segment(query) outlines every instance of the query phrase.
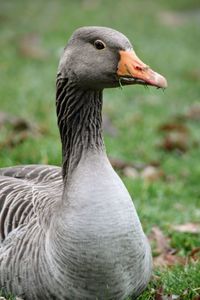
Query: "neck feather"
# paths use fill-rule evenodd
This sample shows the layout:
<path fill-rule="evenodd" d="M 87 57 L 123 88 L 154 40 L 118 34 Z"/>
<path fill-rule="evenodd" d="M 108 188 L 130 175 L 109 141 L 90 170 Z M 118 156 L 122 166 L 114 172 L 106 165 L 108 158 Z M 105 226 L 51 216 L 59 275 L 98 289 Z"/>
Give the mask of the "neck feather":
<path fill-rule="evenodd" d="M 59 127 L 62 145 L 62 155 L 63 163 L 62 170 L 64 179 L 73 172 L 74 168 L 78 165 L 83 153 L 89 150 L 99 151 L 103 151 L 102 126 L 102 91 L 94 90 L 84 90 L 78 87 L 74 82 L 66 78 L 62 78 L 58 73 L 57 80 L 56 105 L 57 109 L 58 127 Z"/>

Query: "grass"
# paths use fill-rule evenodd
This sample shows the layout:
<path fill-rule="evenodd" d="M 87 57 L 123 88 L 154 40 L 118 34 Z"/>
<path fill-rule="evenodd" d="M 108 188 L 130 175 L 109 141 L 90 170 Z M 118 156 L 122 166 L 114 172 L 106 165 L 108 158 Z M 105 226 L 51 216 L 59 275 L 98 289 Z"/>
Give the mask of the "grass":
<path fill-rule="evenodd" d="M 171 1 L 126 0 L 122 1 L 100 0 L 54 1 L 24 0 L 1 2 L 0 19 L 0 44 L 1 48 L 0 65 L 1 74 L 0 97 L 0 111 L 5 111 L 17 116 L 23 116 L 39 126 L 45 134 L 30 137 L 15 147 L 2 147 L 0 155 L 0 167 L 18 164 L 43 163 L 61 165 L 61 150 L 55 114 L 55 77 L 60 51 L 75 28 L 86 25 L 99 25 L 112 27 L 126 34 L 133 43 L 137 54 L 154 69 L 166 76 L 170 87 L 164 92 L 150 88 L 146 90 L 139 86 L 104 91 L 104 112 L 108 114 L 118 131 L 118 135 L 114 137 L 106 135 L 105 140 L 108 154 L 112 156 L 138 163 L 159 162 L 166 177 L 172 180 L 160 180 L 148 183 L 141 179 L 134 180 L 124 176 L 123 179 L 133 198 L 145 231 L 150 233 L 152 226 L 158 225 L 166 235 L 171 237 L 172 246 L 179 249 L 181 255 L 187 255 L 192 249 L 200 244 L 199 235 L 194 235 L 174 232 L 169 225 L 190 222 L 198 222 L 200 215 L 200 191 L 199 180 L 200 176 L 199 121 L 186 120 L 186 125 L 189 129 L 189 149 L 181 155 L 178 151 L 167 152 L 160 149 L 158 145 L 162 139 L 162 135 L 157 128 L 164 123 L 169 121 L 176 115 L 185 114 L 189 107 L 199 102 L 200 88 L 199 82 L 200 76 L 200 62 L 197 56 L 200 43 L 199 19 L 200 11 L 199 1 Z M 155 273 L 158 277 L 151 282 L 148 289 L 140 296 L 139 300 L 154 299 L 156 289 L 162 286 L 166 294 L 170 293 L 180 295 L 188 291 L 181 299 L 192 299 L 200 292 L 200 267 L 198 263 L 185 266 L 175 266 L 169 269 L 163 270 L 156 269 Z M 23 38 L 31 33 L 36 34 L 41 40 L 41 48 L 47 52 L 44 59 L 34 59 L 20 50 Z M 0 141 L 6 136 L 7 132 L 1 128 L 0 135 Z"/>

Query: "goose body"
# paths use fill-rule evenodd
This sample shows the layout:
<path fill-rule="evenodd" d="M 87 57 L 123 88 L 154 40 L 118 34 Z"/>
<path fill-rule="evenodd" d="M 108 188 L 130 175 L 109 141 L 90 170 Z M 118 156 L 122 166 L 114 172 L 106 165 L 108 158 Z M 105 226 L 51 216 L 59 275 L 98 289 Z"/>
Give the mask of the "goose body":
<path fill-rule="evenodd" d="M 102 106 L 102 88 L 119 86 L 119 78 L 122 84 L 147 84 L 165 88 L 167 83 L 162 76 L 154 72 L 141 62 L 131 50 L 132 46 L 126 37 L 120 33 L 112 29 L 101 27 L 85 27 L 76 30 L 66 47 L 60 61 L 57 77 L 57 90 L 56 101 L 58 121 L 62 145 L 63 159 L 62 168 L 52 166 L 32 165 L 13 167 L 0 169 L 0 238 L 0 286 L 6 290 L 29 300 L 57 299 L 62 300 L 90 300 L 94 299 L 105 300 L 124 300 L 131 295 L 134 299 L 144 290 L 148 283 L 151 275 L 151 251 L 146 237 L 142 229 L 138 216 L 131 198 L 123 183 L 113 169 L 108 160 L 102 138 L 101 114 Z M 134 70 L 130 68 L 133 62 L 135 65 Z"/>

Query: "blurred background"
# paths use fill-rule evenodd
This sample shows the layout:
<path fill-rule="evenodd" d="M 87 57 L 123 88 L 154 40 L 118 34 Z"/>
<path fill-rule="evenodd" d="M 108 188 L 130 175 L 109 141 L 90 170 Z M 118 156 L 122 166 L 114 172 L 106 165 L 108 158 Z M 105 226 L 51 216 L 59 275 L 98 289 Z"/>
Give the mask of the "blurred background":
<path fill-rule="evenodd" d="M 200 229 L 200 99 L 200 0 L 156 0 L 126 0 L 122 1 L 110 0 L 56 0 L 33 0 L 0 0 L 0 167 L 18 164 L 61 164 L 61 148 L 55 113 L 55 78 L 60 54 L 67 41 L 75 29 L 81 26 L 90 25 L 108 26 L 123 32 L 131 41 L 138 56 L 153 69 L 167 78 L 169 87 L 165 91 L 137 86 L 106 90 L 104 94 L 104 128 L 107 151 L 113 165 L 122 178 L 133 198 L 144 228 L 151 241 L 154 255 L 155 273 L 153 281 L 141 299 L 153 299 L 160 293 L 160 299 L 173 299 L 171 298 L 161 298 L 168 294 L 177 295 L 177 299 L 196 299 L 200 293 L 200 265 L 199 261 Z"/>

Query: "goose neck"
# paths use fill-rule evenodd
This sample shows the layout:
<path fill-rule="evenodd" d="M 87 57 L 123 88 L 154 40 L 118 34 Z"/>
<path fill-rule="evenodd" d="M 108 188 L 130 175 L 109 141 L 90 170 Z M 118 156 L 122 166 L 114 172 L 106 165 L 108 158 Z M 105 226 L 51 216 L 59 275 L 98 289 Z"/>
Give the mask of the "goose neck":
<path fill-rule="evenodd" d="M 104 146 L 102 136 L 102 90 L 85 90 L 77 86 L 78 85 L 69 79 L 57 76 L 57 84 L 56 103 L 58 123 L 62 145 L 62 170 L 64 179 L 70 175 L 78 164 L 83 154 L 84 154 L 88 151 L 100 152 L 104 151 Z"/>

